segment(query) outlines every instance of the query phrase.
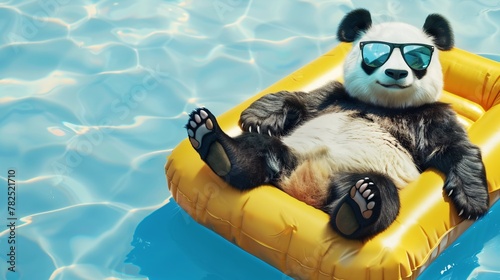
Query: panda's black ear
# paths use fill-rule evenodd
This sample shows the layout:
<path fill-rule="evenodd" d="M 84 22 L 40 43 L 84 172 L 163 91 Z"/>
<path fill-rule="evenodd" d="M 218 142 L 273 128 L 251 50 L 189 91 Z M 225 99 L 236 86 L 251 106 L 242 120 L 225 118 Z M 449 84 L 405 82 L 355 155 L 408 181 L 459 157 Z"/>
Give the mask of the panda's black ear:
<path fill-rule="evenodd" d="M 339 41 L 346 42 L 352 42 L 356 40 L 361 34 L 361 32 L 366 30 L 371 27 L 372 22 L 370 12 L 365 9 L 357 9 L 348 13 L 342 20 L 339 26 L 337 33 L 337 37 Z"/>
<path fill-rule="evenodd" d="M 427 17 L 423 27 L 423 31 L 427 34 L 432 37 L 434 42 L 438 49 L 443 50 L 449 50 L 453 48 L 454 42 L 454 37 L 452 29 L 449 23 L 445 18 L 438 14 L 432 14 Z"/>

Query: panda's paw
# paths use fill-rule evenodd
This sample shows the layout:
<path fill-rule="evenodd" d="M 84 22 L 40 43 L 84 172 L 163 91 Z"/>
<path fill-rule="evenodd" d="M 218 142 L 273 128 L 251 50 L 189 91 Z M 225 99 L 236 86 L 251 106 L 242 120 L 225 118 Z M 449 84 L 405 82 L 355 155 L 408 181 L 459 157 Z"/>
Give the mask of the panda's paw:
<path fill-rule="evenodd" d="M 373 210 L 376 204 L 374 200 L 375 194 L 372 190 L 374 183 L 366 177 L 366 178 L 359 180 L 351 189 L 349 194 L 351 200 L 355 202 L 363 219 L 367 220 L 371 218 L 373 214 Z"/>
<path fill-rule="evenodd" d="M 470 176 L 458 175 L 453 172 L 448 175 L 444 188 L 444 192 L 452 201 L 459 216 L 468 219 L 475 220 L 484 215 L 488 211 L 489 201 L 487 186 L 479 180 L 475 179 L 474 176 Z"/>
<path fill-rule="evenodd" d="M 209 110 L 205 108 L 198 108 L 189 115 L 189 119 L 186 125 L 187 132 L 189 140 L 191 144 L 195 150 L 199 151 L 210 145 L 214 138 L 209 136 L 214 133 L 214 129 L 219 126 L 218 125 L 215 118 Z"/>
<path fill-rule="evenodd" d="M 285 134 L 287 129 L 295 115 L 294 110 L 286 104 L 287 92 L 277 92 L 279 93 L 269 94 L 264 96 L 254 102 L 246 109 L 242 113 L 240 119 L 240 125 L 243 131 L 272 136 L 280 136 Z"/>
<path fill-rule="evenodd" d="M 212 170 L 219 176 L 225 176 L 231 171 L 231 163 L 227 154 L 220 140 L 224 137 L 229 137 L 222 132 L 222 131 L 219 127 L 215 117 L 207 108 L 198 108 L 191 113 L 186 127 L 189 140 L 192 146 L 198 153 L 203 161 L 205 161 Z"/>
<path fill-rule="evenodd" d="M 283 130 L 281 126 L 280 128 L 280 123 L 275 116 L 270 117 L 266 119 L 262 120 L 254 116 L 242 115 L 240 125 L 243 131 L 262 134 L 270 136 L 278 136 L 282 135 Z"/>
<path fill-rule="evenodd" d="M 333 213 L 334 219 L 331 221 L 334 228 L 345 237 L 355 237 L 367 227 L 371 226 L 379 217 L 381 210 L 381 202 L 378 188 L 370 178 L 366 177 L 358 181 L 351 188 L 348 195 L 346 195 L 342 202 L 337 206 Z"/>

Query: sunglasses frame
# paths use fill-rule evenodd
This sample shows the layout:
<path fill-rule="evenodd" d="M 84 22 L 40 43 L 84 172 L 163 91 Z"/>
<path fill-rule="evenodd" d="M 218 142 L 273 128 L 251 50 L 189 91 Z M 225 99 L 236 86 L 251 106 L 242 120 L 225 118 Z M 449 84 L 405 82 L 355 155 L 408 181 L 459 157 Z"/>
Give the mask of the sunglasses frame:
<path fill-rule="evenodd" d="M 403 59 L 408 66 L 413 70 L 418 71 L 422 71 L 427 69 L 430 64 L 434 50 L 434 46 L 425 44 L 417 43 L 406 43 L 402 44 L 386 42 L 382 41 L 360 41 L 359 44 L 362 55 L 363 61 L 363 63 L 370 67 L 376 68 L 380 67 L 385 64 L 388 60 L 392 53 L 395 48 L 399 48 L 401 52 Z M 369 65 L 364 62 L 364 46 L 371 43 L 375 43 L 382 44 L 388 46 L 389 46 L 390 50 L 387 58 L 381 65 L 376 67 L 372 66 Z M 406 59 L 405 54 L 404 56 L 403 48 L 407 46 L 421 46 L 426 48 L 431 51 L 430 52 L 429 57 L 429 62 L 427 66 L 425 68 L 421 69 L 416 69 L 411 66 L 410 65 Z"/>

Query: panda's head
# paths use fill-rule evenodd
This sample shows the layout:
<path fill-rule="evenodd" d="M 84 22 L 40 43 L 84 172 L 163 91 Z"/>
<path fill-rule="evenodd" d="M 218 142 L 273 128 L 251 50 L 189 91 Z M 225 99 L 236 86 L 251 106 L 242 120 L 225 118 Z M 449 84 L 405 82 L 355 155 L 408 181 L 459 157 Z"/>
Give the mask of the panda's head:
<path fill-rule="evenodd" d="M 339 40 L 345 42 L 353 42 L 353 47 L 346 59 L 344 66 L 344 76 L 346 89 L 350 95 L 365 102 L 391 108 L 402 108 L 416 106 L 437 101 L 443 88 L 443 78 L 437 50 L 450 50 L 453 46 L 453 34 L 449 23 L 441 15 L 433 14 L 428 16 L 422 29 L 403 23 L 391 22 L 372 25 L 371 16 L 367 10 L 357 9 L 346 15 L 340 24 L 337 35 Z"/>

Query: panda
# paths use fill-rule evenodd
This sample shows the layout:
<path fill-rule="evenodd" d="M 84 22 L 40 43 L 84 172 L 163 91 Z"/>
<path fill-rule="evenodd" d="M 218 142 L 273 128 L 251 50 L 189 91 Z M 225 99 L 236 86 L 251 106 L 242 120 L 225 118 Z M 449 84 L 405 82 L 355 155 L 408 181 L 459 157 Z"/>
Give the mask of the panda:
<path fill-rule="evenodd" d="M 277 92 L 263 96 L 242 112 L 240 119 L 241 135 L 232 138 L 221 130 L 214 115 L 207 108 L 198 108 L 190 114 L 186 127 L 189 140 L 204 162 L 219 176 L 235 188 L 243 191 L 252 189 L 264 184 L 271 184 L 300 200 L 327 213 L 333 230 L 345 238 L 364 241 L 385 230 L 397 217 L 400 207 L 398 191 L 417 178 L 422 171 L 432 167 L 447 176 L 442 192 L 451 199 L 459 216 L 469 219 L 477 219 L 487 211 L 489 203 L 485 170 L 479 148 L 471 143 L 450 106 L 438 101 L 443 87 L 443 76 L 437 52 L 450 50 L 453 46 L 453 33 L 448 21 L 440 15 L 432 14 L 427 17 L 422 29 L 403 23 L 390 22 L 373 25 L 370 12 L 364 9 L 356 9 L 347 14 L 341 21 L 336 35 L 341 42 L 352 42 L 353 46 L 344 63 L 344 84 L 334 80 L 310 92 Z"/>

